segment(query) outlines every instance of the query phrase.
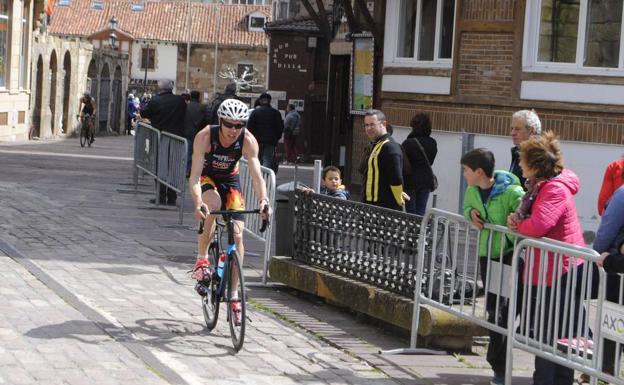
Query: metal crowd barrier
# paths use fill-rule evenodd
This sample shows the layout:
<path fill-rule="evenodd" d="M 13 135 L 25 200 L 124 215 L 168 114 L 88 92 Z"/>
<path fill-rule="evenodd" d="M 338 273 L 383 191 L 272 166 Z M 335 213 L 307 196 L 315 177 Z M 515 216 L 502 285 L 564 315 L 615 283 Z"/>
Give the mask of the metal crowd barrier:
<path fill-rule="evenodd" d="M 619 350 L 610 357 L 604 357 L 608 366 L 611 361 L 617 370 L 615 375 L 606 373 L 603 369 L 603 357 L 604 335 L 619 342 L 623 341 L 624 307 L 606 302 L 606 274 L 602 268 L 596 268 L 592 263 L 601 259 L 600 255 L 592 250 L 546 239 L 526 239 L 517 244 L 512 265 L 516 266 L 523 255 L 525 260 L 525 283 L 522 290 L 519 285 L 519 277 L 512 277 L 511 283 L 513 290 L 520 290 L 523 294 L 517 298 L 511 297 L 510 310 L 519 313 L 519 325 L 515 327 L 516 317 L 508 319 L 507 372 L 506 384 L 511 384 L 513 355 L 513 347 L 528 352 L 556 364 L 585 373 L 593 377 L 615 384 L 624 384 L 624 380 L 620 375 L 619 369 L 620 354 Z M 563 270 L 567 267 L 567 273 Z"/>
<path fill-rule="evenodd" d="M 139 121 L 136 126 L 135 135 L 134 158 L 134 175 L 135 192 L 138 188 L 139 172 L 147 174 L 157 180 L 158 166 L 158 153 L 160 138 L 160 132 L 147 124 Z M 155 200 L 158 201 L 158 188 L 156 185 L 155 194 Z"/>
<path fill-rule="evenodd" d="M 262 283 L 266 285 L 268 281 L 268 265 L 271 254 L 271 239 L 272 235 L 271 226 L 263 233 L 259 231 L 262 225 L 262 221 L 259 215 L 254 215 L 245 217 L 245 229 L 248 234 L 256 239 L 264 242 L 263 269 Z M 259 200 L 253 188 L 253 180 L 249 168 L 248 162 L 244 157 L 239 162 L 239 169 L 242 191 L 245 201 L 245 206 L 249 209 L 253 209 L 258 207 Z M 261 174 L 265 182 L 266 191 L 270 206 L 275 210 L 276 177 L 272 169 L 261 166 Z M 273 221 L 273 215 L 270 220 Z"/>
<path fill-rule="evenodd" d="M 157 178 L 157 184 L 162 184 L 176 191 L 179 195 L 179 224 L 183 223 L 184 194 L 186 189 L 186 175 L 187 153 L 187 139 L 163 131 L 160 135 L 160 141 L 158 161 Z M 158 206 L 159 200 L 157 195 L 156 204 Z"/>
<path fill-rule="evenodd" d="M 294 194 L 295 205 L 295 228 L 293 257 L 297 259 L 359 281 L 363 281 L 408 297 L 413 296 L 416 258 L 421 217 L 357 202 L 343 200 L 313 193 L 307 193 L 297 189 Z"/>

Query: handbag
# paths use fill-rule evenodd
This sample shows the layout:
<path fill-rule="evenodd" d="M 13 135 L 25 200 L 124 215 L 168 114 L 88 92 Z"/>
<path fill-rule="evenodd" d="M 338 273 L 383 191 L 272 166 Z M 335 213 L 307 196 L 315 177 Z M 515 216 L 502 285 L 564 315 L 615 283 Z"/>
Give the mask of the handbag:
<path fill-rule="evenodd" d="M 438 181 L 436 176 L 434 173 L 425 151 L 418 139 L 414 138 L 423 155 L 426 161 L 432 176 L 432 179 L 433 183 L 430 191 L 432 192 L 436 190 L 438 187 Z"/>

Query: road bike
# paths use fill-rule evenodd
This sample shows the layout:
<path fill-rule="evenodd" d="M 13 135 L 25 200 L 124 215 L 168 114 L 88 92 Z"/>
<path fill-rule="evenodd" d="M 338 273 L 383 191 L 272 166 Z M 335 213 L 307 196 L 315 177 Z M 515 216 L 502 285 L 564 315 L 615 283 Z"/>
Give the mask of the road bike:
<path fill-rule="evenodd" d="M 81 147 L 84 147 L 86 143 L 90 147 L 93 141 L 94 131 L 94 116 L 89 114 L 85 114 L 84 116 L 77 116 L 81 124 L 80 129 L 80 143 Z"/>
<path fill-rule="evenodd" d="M 204 279 L 197 282 L 196 289 L 202 297 L 202 306 L 205 322 L 209 331 L 213 330 L 217 325 L 220 303 L 225 301 L 227 310 L 227 316 L 234 348 L 237 352 L 243 347 L 246 323 L 246 302 L 244 276 L 240 257 L 234 241 L 234 224 L 232 216 L 236 214 L 260 214 L 260 210 L 230 210 L 212 211 L 209 215 L 221 215 L 225 224 L 215 223 L 214 237 L 209 247 L 208 257 L 210 262 L 210 271 L 204 275 Z M 222 249 L 220 244 L 221 236 L 225 230 L 228 239 L 226 250 Z M 240 303 L 240 315 L 236 317 L 232 305 Z M 260 231 L 264 233 L 268 224 L 268 219 L 264 219 Z M 198 234 L 203 234 L 204 222 L 201 220 Z M 234 277 L 238 278 L 239 285 L 233 288 L 233 281 Z M 222 267 L 218 266 L 221 260 Z"/>

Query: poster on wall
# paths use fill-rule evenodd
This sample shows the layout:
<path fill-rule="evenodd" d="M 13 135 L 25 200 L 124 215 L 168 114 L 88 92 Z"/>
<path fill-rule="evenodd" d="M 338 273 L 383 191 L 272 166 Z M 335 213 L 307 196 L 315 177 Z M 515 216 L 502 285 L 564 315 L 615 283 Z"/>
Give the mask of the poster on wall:
<path fill-rule="evenodd" d="M 350 97 L 351 113 L 361 115 L 367 110 L 372 108 L 373 102 L 374 53 L 374 41 L 371 34 L 361 33 L 363 34 L 353 34 L 353 49 L 351 61 L 351 92 Z"/>

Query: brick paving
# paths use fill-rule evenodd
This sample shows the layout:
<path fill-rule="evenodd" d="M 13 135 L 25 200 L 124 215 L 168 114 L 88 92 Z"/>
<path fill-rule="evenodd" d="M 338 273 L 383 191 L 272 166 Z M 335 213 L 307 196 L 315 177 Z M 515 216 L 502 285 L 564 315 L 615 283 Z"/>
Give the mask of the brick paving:
<path fill-rule="evenodd" d="M 202 383 L 231 384 L 488 384 L 490 372 L 481 353 L 463 356 L 389 356 L 376 354 L 377 350 L 405 346 L 406 342 L 394 334 L 363 323 L 348 313 L 296 295 L 287 289 L 249 288 L 251 305 L 245 347 L 235 355 L 223 313 L 218 326 L 210 335 L 204 329 L 199 299 L 187 272 L 195 257 L 195 231 L 190 213 L 186 213 L 184 225 L 177 226 L 177 212 L 170 208 L 155 209 L 147 202 L 153 189 L 148 180 L 142 181 L 139 194 L 132 193 L 131 139 L 124 137 L 98 138 L 91 149 L 80 148 L 76 140 L 0 145 L 0 219 L 0 249 L 11 257 L 0 256 L 0 302 L 5 310 L 0 317 L 0 383 L 15 384 L 198 384 Z M 246 264 L 248 276 L 258 277 L 260 245 L 248 238 Z M 517 384 L 528 384 L 531 368 L 530 357 L 520 355 Z M 282 167 L 282 179 L 289 177 L 290 169 Z"/>

